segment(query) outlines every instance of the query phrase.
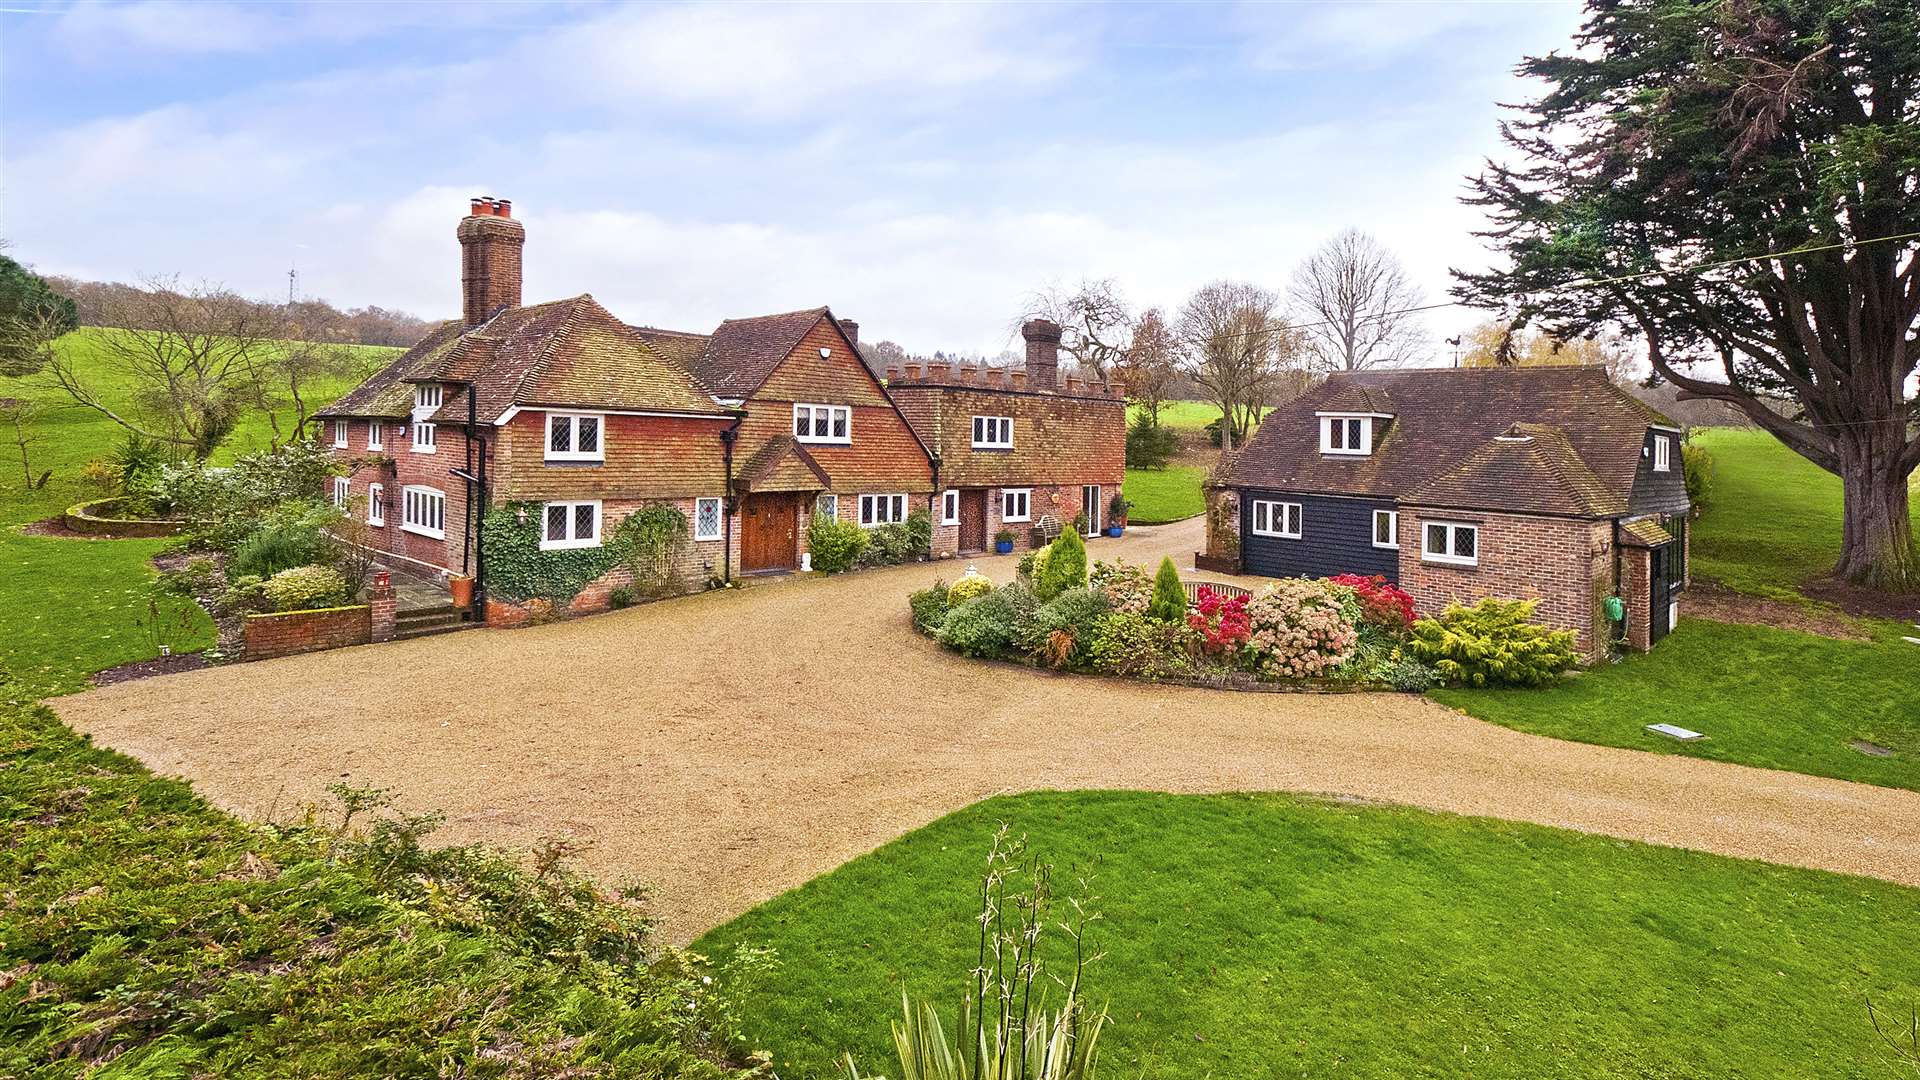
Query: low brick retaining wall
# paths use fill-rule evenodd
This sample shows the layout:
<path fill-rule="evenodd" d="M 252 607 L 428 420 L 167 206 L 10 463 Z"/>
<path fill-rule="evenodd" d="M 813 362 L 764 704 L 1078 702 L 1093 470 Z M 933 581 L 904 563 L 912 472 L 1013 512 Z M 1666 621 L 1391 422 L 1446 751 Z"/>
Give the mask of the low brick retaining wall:
<path fill-rule="evenodd" d="M 91 501 L 70 507 L 62 517 L 66 528 L 73 532 L 89 535 L 130 538 L 171 536 L 179 534 L 187 525 L 185 521 L 157 519 L 134 519 L 114 517 L 126 501 L 122 498 L 115 497 Z"/>
<path fill-rule="evenodd" d="M 245 659 L 256 660 L 367 643 L 371 641 L 371 606 L 363 604 L 342 607 L 252 615 L 247 616 L 244 629 Z"/>

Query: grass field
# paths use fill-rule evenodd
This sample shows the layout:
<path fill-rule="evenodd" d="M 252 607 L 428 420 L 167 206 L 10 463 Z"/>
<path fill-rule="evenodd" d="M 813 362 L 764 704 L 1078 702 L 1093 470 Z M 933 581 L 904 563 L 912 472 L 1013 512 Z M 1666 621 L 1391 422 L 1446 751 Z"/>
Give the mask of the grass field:
<path fill-rule="evenodd" d="M 1221 417 L 1222 413 L 1217 405 L 1205 402 L 1189 400 L 1177 400 L 1163 403 L 1159 412 L 1159 420 L 1162 426 L 1180 430 L 1199 430 Z M 1128 405 L 1128 418 L 1130 423 L 1141 413 L 1137 405 Z"/>
<path fill-rule="evenodd" d="M 1256 1076 L 1449 1077 L 1875 1077 L 1899 1075 L 1868 1024 L 1866 998 L 1903 1011 L 1920 996 L 1920 894 L 1887 884 L 1501 822 L 1278 796 L 1179 796 L 1136 793 L 1045 793 L 989 800 L 906 836 L 711 932 L 695 949 L 719 953 L 744 940 L 776 947 L 782 964 L 746 1013 L 754 1044 L 771 1050 L 782 1077 L 830 1077 L 835 1057 L 851 1049 L 864 1070 L 898 1075 L 887 1033 L 902 987 L 954 1003 L 974 962 L 977 870 L 996 824 L 1006 822 L 1056 865 L 1057 883 L 1089 872 L 1100 912 L 1091 993 L 1112 1009 L 1101 1075 L 1199 1079 Z"/>
<path fill-rule="evenodd" d="M 161 540 L 78 540 L 24 535 L 14 526 L 55 516 L 71 505 L 103 494 L 82 481 L 81 470 L 89 461 L 108 457 L 124 437 L 121 428 L 97 413 L 71 404 L 62 392 L 33 379 L 0 379 L 0 396 L 41 400 L 53 408 L 38 424 L 39 439 L 29 447 L 34 474 L 53 471 L 45 488 L 30 491 L 23 485 L 13 446 L 0 447 L 6 467 L 0 470 L 0 613 L 0 695 L 0 700 L 26 701 L 83 688 L 91 672 L 156 655 L 155 646 L 136 621 L 146 618 L 146 586 L 154 578 L 148 560 L 168 543 Z M 67 335 L 56 345 L 111 394 L 111 403 L 124 408 L 130 401 L 129 385 L 104 378 L 98 337 L 117 331 L 86 329 Z M 266 414 L 248 416 L 214 458 L 218 462 L 269 445 L 271 428 Z M 212 644 L 214 627 L 196 606 L 179 604 L 192 626 L 176 646 L 183 651 Z M 359 380 L 352 378 L 317 388 L 314 400 L 327 402 Z M 364 347 L 357 350 L 371 364 L 399 350 Z"/>
<path fill-rule="evenodd" d="M 1208 471 L 1204 466 L 1175 466 L 1159 469 L 1127 469 L 1123 494 L 1130 500 L 1129 523 L 1149 525 L 1176 521 L 1202 513 L 1205 509 L 1201 485 Z"/>
<path fill-rule="evenodd" d="M 1760 430 L 1720 428 L 1696 431 L 1693 440 L 1713 453 L 1714 487 L 1708 507 L 1695 526 L 1693 545 L 1694 573 L 1742 592 L 1798 601 L 1800 583 L 1827 574 L 1838 558 L 1842 532 L 1840 481 L 1834 476 L 1819 469 Z M 1916 474 L 1913 512 L 1916 530 L 1920 530 L 1920 474 Z"/>

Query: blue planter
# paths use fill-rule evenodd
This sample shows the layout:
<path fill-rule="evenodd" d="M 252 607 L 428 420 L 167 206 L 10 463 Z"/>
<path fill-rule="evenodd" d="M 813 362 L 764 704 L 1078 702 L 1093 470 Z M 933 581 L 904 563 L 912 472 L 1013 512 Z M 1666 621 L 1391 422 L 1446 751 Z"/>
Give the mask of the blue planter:
<path fill-rule="evenodd" d="M 1105 530 L 1107 536 L 1115 538 L 1121 537 L 1124 531 L 1124 527 L 1119 525 L 1111 525 Z"/>
<path fill-rule="evenodd" d="M 1012 553 L 1014 545 L 1012 541 L 995 541 L 995 550 L 997 554 L 1008 554 Z"/>

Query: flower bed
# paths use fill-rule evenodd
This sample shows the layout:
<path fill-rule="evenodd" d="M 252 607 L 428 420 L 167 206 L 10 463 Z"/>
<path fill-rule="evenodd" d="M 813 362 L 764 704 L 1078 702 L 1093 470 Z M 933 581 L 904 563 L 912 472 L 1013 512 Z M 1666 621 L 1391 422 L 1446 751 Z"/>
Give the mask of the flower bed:
<path fill-rule="evenodd" d="M 1576 660 L 1570 633 L 1547 630 L 1531 621 L 1533 602 L 1489 600 L 1472 608 L 1453 607 L 1436 619 L 1415 620 L 1410 596 L 1382 578 L 1278 579 L 1257 593 L 1203 582 L 1182 582 L 1169 559 L 1155 575 L 1123 562 L 1099 562 L 1077 580 L 1060 580 L 1061 555 L 1043 551 L 1033 573 L 999 589 L 972 568 L 950 588 L 938 584 L 909 597 L 915 628 L 954 652 L 978 658 L 1007 660 L 1053 669 L 1235 690 L 1330 692 L 1357 690 L 1423 691 L 1442 683 L 1544 685 L 1557 680 Z"/>

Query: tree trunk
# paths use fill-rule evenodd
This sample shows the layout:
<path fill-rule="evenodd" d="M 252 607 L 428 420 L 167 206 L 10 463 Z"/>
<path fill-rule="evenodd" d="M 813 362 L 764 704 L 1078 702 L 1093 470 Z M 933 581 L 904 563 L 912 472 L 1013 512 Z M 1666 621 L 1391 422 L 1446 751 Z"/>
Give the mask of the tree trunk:
<path fill-rule="evenodd" d="M 1841 556 L 1834 569 L 1835 576 L 1855 584 L 1879 590 L 1897 592 L 1920 590 L 1920 561 L 1916 557 L 1910 513 L 1908 477 L 1898 464 L 1904 445 L 1900 421 L 1890 424 L 1874 425 L 1843 435 L 1839 441 L 1843 495 L 1843 532 Z"/>

